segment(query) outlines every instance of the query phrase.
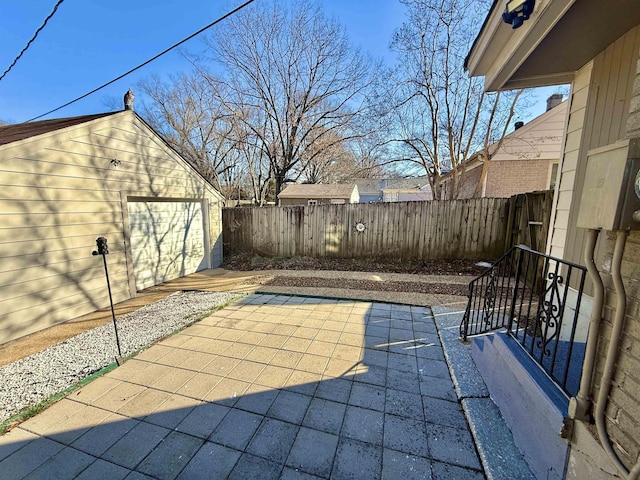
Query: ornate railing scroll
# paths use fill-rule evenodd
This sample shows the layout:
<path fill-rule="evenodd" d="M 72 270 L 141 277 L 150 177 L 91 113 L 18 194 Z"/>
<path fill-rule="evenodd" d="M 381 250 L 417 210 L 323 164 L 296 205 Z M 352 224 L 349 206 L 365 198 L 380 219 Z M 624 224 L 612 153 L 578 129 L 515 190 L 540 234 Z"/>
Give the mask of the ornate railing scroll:
<path fill-rule="evenodd" d="M 518 245 L 512 248 L 480 276 L 473 280 L 469 285 L 468 303 L 460 327 L 460 337 L 465 341 L 468 337 L 504 328 L 561 389 L 565 394 L 572 395 L 577 391 L 584 353 L 584 342 L 588 325 L 580 316 L 580 308 L 587 270 L 582 266 L 534 251 L 525 246 Z"/>

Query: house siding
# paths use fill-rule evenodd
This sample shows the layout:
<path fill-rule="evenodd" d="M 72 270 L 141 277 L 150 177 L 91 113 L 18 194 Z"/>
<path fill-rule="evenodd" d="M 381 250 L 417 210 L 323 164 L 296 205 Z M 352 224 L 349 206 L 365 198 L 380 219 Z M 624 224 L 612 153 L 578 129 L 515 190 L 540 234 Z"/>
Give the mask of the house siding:
<path fill-rule="evenodd" d="M 585 229 L 577 228 L 576 224 L 585 176 L 587 154 L 589 150 L 608 145 L 627 136 L 627 125 L 634 81 L 636 75 L 635 68 L 640 50 L 640 27 L 636 26 L 617 40 L 593 59 L 593 65 L 588 92 L 581 135 L 577 138 L 568 136 L 566 149 L 571 155 L 565 154 L 562 171 L 564 175 L 568 170 L 575 176 L 573 182 L 573 192 L 568 213 L 566 236 L 563 255 L 566 260 L 582 264 L 586 233 Z M 604 255 L 603 243 L 601 241 L 597 254 L 598 259 Z M 561 184 L 561 193 L 567 187 Z M 551 244 L 559 242 L 559 238 Z M 576 144 L 579 146 L 576 153 Z"/>
<path fill-rule="evenodd" d="M 572 200 L 575 195 L 574 189 L 575 183 L 575 174 L 578 162 L 580 145 L 584 134 L 585 115 L 590 87 L 593 62 L 590 62 L 577 72 L 572 88 L 569 110 L 569 117 L 563 157 L 561 161 L 559 184 L 556 199 L 555 216 L 552 220 L 553 226 L 550 254 L 558 258 L 563 258 L 567 236 L 570 209 Z"/>
<path fill-rule="evenodd" d="M 640 66 L 638 59 L 640 52 L 640 28 L 636 27 L 618 40 L 595 59 L 591 87 L 595 93 L 591 95 L 584 122 L 586 134 L 581 143 L 581 149 L 574 162 L 578 167 L 573 178 L 580 188 L 575 191 L 572 205 L 574 214 L 565 220 L 573 226 L 577 211 L 588 150 L 620 139 L 640 136 Z M 630 469 L 640 460 L 640 336 L 640 232 L 632 231 L 627 239 L 621 269 L 627 300 L 625 320 L 612 386 L 605 412 L 606 428 L 614 449 L 622 462 Z M 567 479 L 598 478 L 619 478 L 615 468 L 597 442 L 597 435 L 593 426 L 577 423 L 572 444 Z M 611 265 L 616 234 L 604 231 L 600 237 L 596 263 L 602 275 L 605 288 L 605 305 L 595 367 L 593 398 L 597 398 L 612 330 L 617 298 L 611 276 Z M 567 257 L 577 258 L 582 252 L 582 236 L 586 230 L 570 227 L 566 245 Z M 622 105 L 626 110 L 620 111 Z"/>
<path fill-rule="evenodd" d="M 127 235 L 128 229 L 126 207 L 128 197 L 155 199 L 168 198 L 200 201 L 208 212 L 210 264 L 217 267 L 222 262 L 221 221 L 222 197 L 168 147 L 132 112 L 122 112 L 64 130 L 5 145 L 0 150 L 0 254 L 3 261 L 0 267 L 0 343 L 22 336 L 109 305 L 102 262 L 90 253 L 96 248 L 95 239 L 101 235 L 108 239 L 110 253 L 107 258 L 114 302 L 119 302 L 136 294 L 131 275 L 132 261 Z M 111 164 L 112 160 L 118 160 L 117 167 Z"/>

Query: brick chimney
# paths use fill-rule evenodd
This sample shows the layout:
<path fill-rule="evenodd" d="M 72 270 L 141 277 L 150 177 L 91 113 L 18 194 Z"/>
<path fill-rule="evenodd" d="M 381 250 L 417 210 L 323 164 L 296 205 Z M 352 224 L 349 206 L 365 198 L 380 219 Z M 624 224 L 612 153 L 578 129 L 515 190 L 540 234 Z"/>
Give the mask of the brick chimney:
<path fill-rule="evenodd" d="M 127 110 L 133 110 L 133 105 L 135 96 L 133 90 L 129 89 L 124 96 L 124 109 Z"/>
<path fill-rule="evenodd" d="M 548 97 L 547 102 L 547 106 L 546 111 L 548 111 L 553 108 L 562 103 L 563 95 L 559 93 L 555 93 Z"/>

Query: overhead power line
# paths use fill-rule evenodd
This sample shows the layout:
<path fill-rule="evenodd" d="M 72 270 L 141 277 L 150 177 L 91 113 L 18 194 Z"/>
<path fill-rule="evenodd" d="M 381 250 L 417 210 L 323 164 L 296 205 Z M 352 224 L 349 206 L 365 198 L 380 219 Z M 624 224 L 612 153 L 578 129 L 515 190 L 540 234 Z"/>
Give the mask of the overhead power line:
<path fill-rule="evenodd" d="M 171 46 L 144 62 L 113 79 L 94 89 L 60 106 L 40 115 L 27 120 L 28 123 L 48 115 L 68 106 L 106 87 L 127 76 L 154 61 L 162 56 L 224 20 L 247 6 L 256 0 L 249 0 L 197 31 L 180 41 Z"/>
<path fill-rule="evenodd" d="M 36 39 L 40 32 L 44 29 L 48 22 L 53 16 L 56 12 L 58 8 L 63 2 L 65 0 L 58 0 L 51 13 L 47 16 L 42 24 L 36 31 L 26 45 L 0 77 L 0 81 L 4 78 L 15 65 L 30 46 Z"/>

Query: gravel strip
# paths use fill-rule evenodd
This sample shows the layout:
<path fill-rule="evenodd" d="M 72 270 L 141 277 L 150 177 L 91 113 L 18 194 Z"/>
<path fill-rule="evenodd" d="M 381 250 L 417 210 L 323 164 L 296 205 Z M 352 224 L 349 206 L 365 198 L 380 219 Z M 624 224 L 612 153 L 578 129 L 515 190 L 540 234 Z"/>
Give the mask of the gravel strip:
<path fill-rule="evenodd" d="M 40 352 L 10 364 L 0 367 L 0 423 L 26 407 L 32 406 L 69 387 L 113 362 L 117 352 L 113 322 L 82 333 Z M 174 331 L 192 322 L 199 316 L 218 306 L 237 298 L 237 294 L 210 292 L 177 292 L 159 301 L 117 318 L 117 323 L 122 353 L 125 356 L 168 335 Z"/>

